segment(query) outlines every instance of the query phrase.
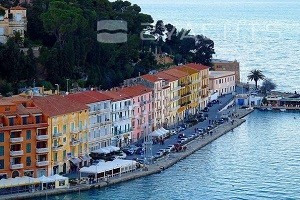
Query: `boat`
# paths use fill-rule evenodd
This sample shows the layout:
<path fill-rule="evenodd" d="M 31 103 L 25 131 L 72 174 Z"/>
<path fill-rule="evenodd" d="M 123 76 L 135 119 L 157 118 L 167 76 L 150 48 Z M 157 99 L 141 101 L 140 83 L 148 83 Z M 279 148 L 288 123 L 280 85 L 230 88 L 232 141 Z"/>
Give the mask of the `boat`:
<path fill-rule="evenodd" d="M 266 108 L 262 107 L 258 109 L 262 111 L 266 110 Z"/>
<path fill-rule="evenodd" d="M 270 111 L 274 108 L 268 107 L 267 110 Z"/>
<path fill-rule="evenodd" d="M 287 110 L 285 108 L 281 108 L 280 111 L 285 112 Z"/>

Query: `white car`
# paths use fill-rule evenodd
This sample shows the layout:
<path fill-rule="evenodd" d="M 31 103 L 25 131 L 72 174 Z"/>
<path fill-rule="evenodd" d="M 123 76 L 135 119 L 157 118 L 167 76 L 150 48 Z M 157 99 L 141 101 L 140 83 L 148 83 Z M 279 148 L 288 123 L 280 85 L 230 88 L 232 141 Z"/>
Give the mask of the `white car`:
<path fill-rule="evenodd" d="M 173 135 L 177 134 L 177 131 L 175 129 L 171 129 L 173 130 L 170 130 L 170 134 Z"/>
<path fill-rule="evenodd" d="M 175 146 L 174 148 L 174 145 L 169 145 L 165 150 L 169 153 L 174 150 Z"/>

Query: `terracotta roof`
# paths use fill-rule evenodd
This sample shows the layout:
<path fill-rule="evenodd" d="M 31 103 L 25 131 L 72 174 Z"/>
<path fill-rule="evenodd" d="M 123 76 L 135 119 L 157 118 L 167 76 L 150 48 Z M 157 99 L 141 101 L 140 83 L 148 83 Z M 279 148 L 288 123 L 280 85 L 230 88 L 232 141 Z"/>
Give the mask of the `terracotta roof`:
<path fill-rule="evenodd" d="M 31 113 L 21 104 L 20 103 L 17 107 L 17 112 L 16 113 L 20 115 L 28 115 Z"/>
<path fill-rule="evenodd" d="M 142 85 L 136 85 L 132 86 L 123 88 L 120 88 L 119 92 L 123 93 L 131 97 L 133 97 L 141 95 L 152 92 L 152 89 L 146 87 Z"/>
<path fill-rule="evenodd" d="M 189 67 L 200 71 L 202 70 L 209 69 L 209 67 L 201 64 L 194 63 L 190 63 L 183 66 Z"/>
<path fill-rule="evenodd" d="M 142 78 L 151 82 L 154 83 L 158 81 L 160 81 L 160 80 L 157 76 L 149 74 L 148 74 L 141 76 Z"/>
<path fill-rule="evenodd" d="M 0 99 L 0 105 L 3 106 L 12 106 L 16 104 L 11 101 L 4 99 Z"/>
<path fill-rule="evenodd" d="M 111 100 L 112 98 L 106 95 L 102 92 L 94 91 L 87 91 L 78 93 L 70 94 L 66 97 L 68 98 L 77 102 L 78 102 L 86 104 L 94 103 L 107 100 Z"/>
<path fill-rule="evenodd" d="M 36 106 L 38 106 L 43 112 L 51 117 L 55 116 L 62 115 L 87 109 L 88 108 L 85 104 L 81 103 L 79 103 L 70 99 L 65 96 L 55 95 L 51 95 L 53 96 L 39 97 L 34 97 L 33 100 Z"/>
<path fill-rule="evenodd" d="M 191 67 L 188 67 L 184 65 L 182 66 L 175 68 L 181 71 L 185 72 L 190 75 L 194 74 L 199 73 L 199 70 L 197 70 Z"/>
<path fill-rule="evenodd" d="M 26 8 L 19 6 L 14 6 L 16 7 L 11 7 L 10 10 L 26 10 Z"/>
<path fill-rule="evenodd" d="M 171 82 L 178 80 L 178 78 L 169 74 L 168 74 L 163 71 L 159 72 L 156 74 L 155 75 L 160 78 L 164 78 L 163 79 L 168 81 Z"/>
<path fill-rule="evenodd" d="M 129 99 L 132 97 L 124 93 L 122 93 L 118 90 L 113 90 L 113 89 L 109 91 L 105 91 L 104 94 L 112 98 L 113 101 L 119 101 L 127 99 Z"/>
<path fill-rule="evenodd" d="M 170 68 L 172 69 L 164 70 L 163 72 L 176 77 L 178 78 L 182 78 L 183 77 L 188 76 L 188 73 L 182 71 L 175 68 Z"/>

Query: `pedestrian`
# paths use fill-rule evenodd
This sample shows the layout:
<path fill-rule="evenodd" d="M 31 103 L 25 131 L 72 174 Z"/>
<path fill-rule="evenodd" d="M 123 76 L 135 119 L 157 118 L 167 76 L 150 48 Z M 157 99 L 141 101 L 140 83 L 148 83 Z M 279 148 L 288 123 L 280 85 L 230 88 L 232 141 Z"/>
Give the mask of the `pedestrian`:
<path fill-rule="evenodd" d="M 195 134 L 197 132 L 197 128 L 195 128 Z"/>
<path fill-rule="evenodd" d="M 210 119 L 209 122 L 209 126 L 211 122 L 211 121 Z"/>

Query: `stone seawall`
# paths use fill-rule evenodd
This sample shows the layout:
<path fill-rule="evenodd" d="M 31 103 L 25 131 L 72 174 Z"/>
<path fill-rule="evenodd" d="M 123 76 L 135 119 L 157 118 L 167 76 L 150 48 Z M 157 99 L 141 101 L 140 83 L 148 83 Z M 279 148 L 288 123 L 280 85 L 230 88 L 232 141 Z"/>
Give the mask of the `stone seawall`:
<path fill-rule="evenodd" d="M 92 184 L 84 184 L 76 186 L 73 186 L 67 189 L 59 189 L 39 191 L 32 193 L 24 193 L 9 195 L 3 195 L 0 199 L 12 200 L 21 199 L 28 199 L 36 197 L 44 197 L 52 195 L 56 195 L 70 193 L 78 192 L 88 190 L 94 188 L 100 188 L 119 183 L 127 181 L 158 173 L 172 166 L 178 162 L 184 159 L 208 144 L 237 127 L 246 121 L 246 120 L 242 118 L 254 111 L 255 110 L 251 110 L 239 109 L 237 112 L 237 118 L 234 119 L 234 123 L 232 124 L 229 122 L 220 125 L 213 129 L 213 135 L 207 135 L 203 138 L 199 137 L 195 139 L 187 144 L 187 150 L 183 152 L 176 153 L 172 153 L 156 161 L 154 164 L 147 166 L 147 171 L 139 169 L 133 172 L 123 174 L 119 176 L 108 179 L 108 181 L 102 181 L 98 183 Z"/>

